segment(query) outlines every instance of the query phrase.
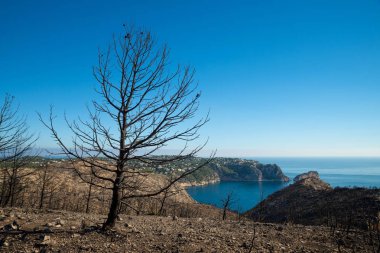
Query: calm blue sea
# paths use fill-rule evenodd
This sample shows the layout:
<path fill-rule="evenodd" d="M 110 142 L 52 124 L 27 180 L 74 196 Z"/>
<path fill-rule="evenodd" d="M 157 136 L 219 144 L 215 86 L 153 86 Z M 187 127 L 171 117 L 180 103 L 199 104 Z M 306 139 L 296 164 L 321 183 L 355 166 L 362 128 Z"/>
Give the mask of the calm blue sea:
<path fill-rule="evenodd" d="M 266 158 L 246 158 L 257 160 L 263 163 L 275 163 L 279 165 L 287 176 L 292 179 L 298 174 L 312 170 L 318 171 L 322 179 L 330 184 L 334 187 L 339 186 L 353 186 L 376 187 L 380 187 L 380 158 L 274 158 Z M 199 202 L 213 205 L 221 207 L 223 199 L 231 192 L 234 200 L 232 209 L 242 212 L 246 211 L 255 206 L 262 199 L 274 192 L 279 190 L 288 185 L 287 183 L 275 182 L 221 182 L 221 183 L 189 188 L 188 191 L 193 198 Z"/>

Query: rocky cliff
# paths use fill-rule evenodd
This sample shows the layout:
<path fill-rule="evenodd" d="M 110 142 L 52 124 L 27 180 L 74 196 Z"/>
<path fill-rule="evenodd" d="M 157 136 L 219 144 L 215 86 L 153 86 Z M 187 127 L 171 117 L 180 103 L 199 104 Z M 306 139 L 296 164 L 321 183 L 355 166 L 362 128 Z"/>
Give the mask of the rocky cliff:
<path fill-rule="evenodd" d="M 189 177 L 187 181 L 198 182 L 205 182 L 209 181 L 210 183 L 219 181 L 282 181 L 286 182 L 290 179 L 286 176 L 285 176 L 280 167 L 275 164 L 262 164 L 258 161 L 234 158 L 216 158 L 211 162 L 205 166 Z"/>
<path fill-rule="evenodd" d="M 297 182 L 307 178 L 314 178 L 319 179 L 319 173 L 316 171 L 308 171 L 310 172 L 299 174 L 301 175 L 297 175 L 293 180 L 295 182 Z"/>
<path fill-rule="evenodd" d="M 283 173 L 279 166 L 272 164 L 262 164 L 256 161 L 239 159 L 220 159 L 212 164 L 213 168 L 219 175 L 222 181 L 279 181 L 287 181 L 289 180 Z"/>

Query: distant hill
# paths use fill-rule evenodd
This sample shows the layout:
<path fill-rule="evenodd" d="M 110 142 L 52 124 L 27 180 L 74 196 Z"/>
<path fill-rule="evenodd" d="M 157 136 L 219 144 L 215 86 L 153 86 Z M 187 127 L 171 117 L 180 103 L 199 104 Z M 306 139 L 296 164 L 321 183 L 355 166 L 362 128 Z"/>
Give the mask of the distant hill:
<path fill-rule="evenodd" d="M 235 158 L 214 158 L 209 164 L 194 173 L 186 178 L 186 181 L 195 182 L 204 182 L 211 181 L 209 182 L 222 181 L 281 181 L 286 182 L 290 179 L 284 174 L 279 166 L 275 164 L 263 164 L 259 162 L 254 160 L 250 160 Z M 189 163 L 201 162 L 203 158 L 195 158 Z"/>
<path fill-rule="evenodd" d="M 273 194 L 245 214 L 252 219 L 265 222 L 280 223 L 288 222 L 309 225 L 330 225 L 334 223 L 344 224 L 353 227 L 366 227 L 368 222 L 372 219 L 374 220 L 378 219 L 380 210 L 380 189 L 356 188 L 333 188 L 328 184 L 323 181 L 314 173 L 309 173 L 309 178 L 306 173 L 297 178 L 301 178 L 293 184 Z"/>

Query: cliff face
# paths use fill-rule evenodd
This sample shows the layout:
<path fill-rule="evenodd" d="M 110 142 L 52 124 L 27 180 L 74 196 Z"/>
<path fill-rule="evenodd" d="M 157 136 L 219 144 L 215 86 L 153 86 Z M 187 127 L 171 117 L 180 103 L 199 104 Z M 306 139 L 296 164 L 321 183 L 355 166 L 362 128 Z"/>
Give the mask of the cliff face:
<path fill-rule="evenodd" d="M 281 181 L 288 182 L 289 180 L 290 179 L 286 176 L 284 174 L 279 166 L 275 164 L 266 164 L 264 165 L 259 163 L 258 165 L 258 169 L 262 172 L 262 178 L 265 180 Z"/>
<path fill-rule="evenodd" d="M 192 185 L 203 185 L 223 181 L 279 181 L 288 182 L 289 178 L 285 176 L 280 167 L 275 164 L 262 164 L 257 161 L 234 158 L 214 158 L 213 160 L 203 167 L 191 174 L 181 181 L 185 186 Z M 174 166 L 180 170 L 185 167 L 196 167 L 196 165 L 204 163 L 206 160 L 203 158 L 192 158 Z"/>
<path fill-rule="evenodd" d="M 246 213 L 246 216 L 254 220 L 266 222 L 277 223 L 292 222 L 307 225 L 328 225 L 334 220 L 344 221 L 349 219 L 351 226 L 362 227 L 366 225 L 368 217 L 378 217 L 380 210 L 380 189 L 354 188 L 337 188 L 333 189 L 330 185 L 320 179 L 313 173 L 307 173 L 300 176 L 298 181 L 291 185 L 273 194 Z"/>

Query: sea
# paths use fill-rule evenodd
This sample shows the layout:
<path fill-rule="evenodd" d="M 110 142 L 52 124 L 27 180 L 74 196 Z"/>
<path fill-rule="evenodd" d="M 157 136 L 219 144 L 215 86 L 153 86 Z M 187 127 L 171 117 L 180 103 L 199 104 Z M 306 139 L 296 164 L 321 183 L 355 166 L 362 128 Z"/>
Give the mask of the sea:
<path fill-rule="evenodd" d="M 371 188 L 375 187 L 380 188 L 380 158 L 327 158 L 323 157 L 319 158 L 295 158 L 263 157 L 254 158 L 250 157 L 244 159 L 251 159 L 267 164 L 276 164 L 280 166 L 285 175 L 290 178 L 290 183 L 265 181 L 261 182 L 223 182 L 201 186 L 191 187 L 187 189 L 192 198 L 201 203 L 222 207 L 223 200 L 225 200 L 228 195 L 232 195 L 232 200 L 231 209 L 242 213 L 254 207 L 262 200 L 271 194 L 285 187 L 292 182 L 293 178 L 299 174 L 313 170 L 318 172 L 322 180 L 328 183 L 333 187 L 367 187 Z"/>

